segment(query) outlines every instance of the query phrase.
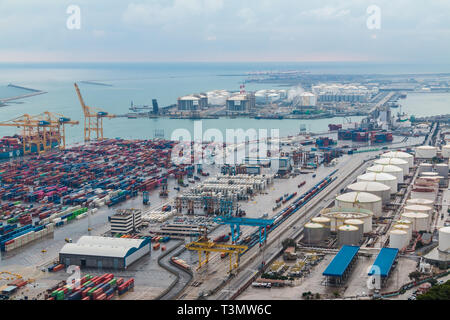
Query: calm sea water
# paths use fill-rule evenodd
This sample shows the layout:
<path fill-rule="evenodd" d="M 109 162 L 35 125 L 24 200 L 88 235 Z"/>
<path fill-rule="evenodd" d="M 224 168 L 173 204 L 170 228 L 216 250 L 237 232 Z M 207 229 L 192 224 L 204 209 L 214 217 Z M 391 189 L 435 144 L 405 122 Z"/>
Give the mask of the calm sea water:
<path fill-rule="evenodd" d="M 350 63 L 339 64 L 323 63 L 304 64 L 297 63 L 158 63 L 139 64 L 0 64 L 0 87 L 9 83 L 41 90 L 49 93 L 21 100 L 0 109 L 0 121 L 11 119 L 25 113 L 36 114 L 45 111 L 55 112 L 79 121 L 80 125 L 67 129 L 68 143 L 81 142 L 83 134 L 82 111 L 72 83 L 86 80 L 105 82 L 113 86 L 101 86 L 78 83 L 87 105 L 101 108 L 111 113 L 120 114 L 127 113 L 131 100 L 136 104 L 151 104 L 151 99 L 156 98 L 161 107 L 176 103 L 176 98 L 184 94 L 219 89 L 238 91 L 246 72 L 274 70 L 303 70 L 315 73 L 339 73 L 343 74 L 380 73 L 444 72 L 443 68 L 409 66 L 405 65 L 396 66 Z M 165 138 L 169 138 L 175 129 L 184 128 L 192 132 L 194 120 L 158 119 L 134 119 L 119 118 L 104 121 L 105 137 L 140 138 L 154 138 L 155 129 L 164 129 Z M 303 121 L 304 120 L 260 120 L 240 118 L 241 119 L 220 119 L 202 120 L 203 131 L 214 127 L 220 130 L 241 128 L 245 130 L 251 128 L 280 129 L 280 135 L 297 134 L 301 125 L 314 132 L 327 130 L 328 123 L 343 123 L 344 119 L 340 118 Z M 247 90 L 268 89 L 277 87 L 264 84 L 247 84 Z M 17 129 L 0 127 L 0 136 L 14 134 Z M 358 121 L 361 117 L 353 117 L 351 121 Z"/>

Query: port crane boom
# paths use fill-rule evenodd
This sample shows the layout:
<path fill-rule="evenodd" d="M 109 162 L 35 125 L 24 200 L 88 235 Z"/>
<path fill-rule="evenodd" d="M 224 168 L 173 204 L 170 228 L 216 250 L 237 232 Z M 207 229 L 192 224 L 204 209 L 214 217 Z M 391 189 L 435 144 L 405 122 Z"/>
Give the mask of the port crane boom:
<path fill-rule="evenodd" d="M 86 142 L 91 140 L 91 132 L 96 134 L 96 138 L 99 142 L 104 139 L 103 134 L 103 118 L 109 118 L 107 119 L 115 118 L 116 116 L 100 109 L 87 106 L 84 101 L 77 83 L 74 83 L 75 88 L 84 114 L 84 141 Z"/>

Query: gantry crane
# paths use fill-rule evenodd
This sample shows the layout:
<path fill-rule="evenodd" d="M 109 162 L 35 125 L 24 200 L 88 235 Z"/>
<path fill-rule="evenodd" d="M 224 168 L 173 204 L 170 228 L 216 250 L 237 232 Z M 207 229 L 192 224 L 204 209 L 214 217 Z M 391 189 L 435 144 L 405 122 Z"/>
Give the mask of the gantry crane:
<path fill-rule="evenodd" d="M 38 115 L 32 116 L 26 114 L 8 121 L 0 122 L 0 126 L 5 126 L 22 128 L 22 138 L 23 156 L 33 152 L 33 146 L 37 147 L 36 148 L 35 152 L 39 154 L 43 153 L 51 149 L 55 146 L 59 146 L 60 150 L 65 148 L 65 125 L 68 124 L 75 125 L 79 123 L 78 121 L 72 121 L 68 118 L 58 114 L 54 114 L 47 111 Z"/>
<path fill-rule="evenodd" d="M 85 104 L 77 83 L 74 83 L 75 88 L 82 108 L 84 113 L 84 141 L 86 142 L 91 140 L 91 132 L 96 132 L 96 139 L 99 141 L 103 140 L 103 118 L 107 118 L 109 119 L 117 117 L 104 111 L 97 108 L 90 107 Z"/>
<path fill-rule="evenodd" d="M 199 265 L 197 270 L 201 268 L 203 265 L 208 264 L 209 260 L 209 256 L 210 252 L 219 252 L 228 254 L 230 259 L 229 270 L 228 272 L 231 273 L 235 269 L 239 268 L 239 256 L 249 248 L 243 245 L 220 244 L 209 240 L 207 237 L 207 231 L 205 227 L 203 235 L 198 238 L 198 240 L 185 245 L 185 247 L 189 250 L 198 252 L 199 260 Z M 235 254 L 236 259 L 234 264 L 233 261 L 233 254 Z M 205 252 L 205 259 L 203 260 L 202 252 Z"/>

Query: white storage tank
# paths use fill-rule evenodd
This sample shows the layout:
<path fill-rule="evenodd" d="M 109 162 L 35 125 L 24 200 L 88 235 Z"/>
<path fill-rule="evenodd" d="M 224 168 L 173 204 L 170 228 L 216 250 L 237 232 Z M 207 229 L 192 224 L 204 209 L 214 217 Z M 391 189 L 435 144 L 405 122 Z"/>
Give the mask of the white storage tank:
<path fill-rule="evenodd" d="M 358 176 L 356 181 L 361 182 L 378 182 L 386 185 L 391 188 L 390 189 L 390 194 L 394 194 L 398 192 L 398 185 L 397 187 L 398 182 L 396 177 L 390 174 L 384 173 L 377 173 L 371 172 Z"/>
<path fill-rule="evenodd" d="M 428 231 L 429 229 L 429 215 L 425 213 L 419 212 L 405 212 L 401 215 L 403 220 L 404 219 L 409 220 L 412 222 L 412 230 L 416 232 L 423 231 Z"/>
<path fill-rule="evenodd" d="M 393 165 L 401 168 L 402 170 L 403 168 L 404 175 L 407 175 L 409 172 L 409 165 L 407 161 L 403 159 L 397 158 L 381 158 L 374 161 L 374 164 L 379 165 Z"/>
<path fill-rule="evenodd" d="M 412 205 L 408 205 L 404 207 L 404 212 L 421 212 L 423 213 L 430 214 L 432 213 L 433 209 L 431 206 L 427 206 L 423 205 L 414 204 Z"/>
<path fill-rule="evenodd" d="M 421 187 L 417 187 L 415 185 L 411 192 L 411 196 L 412 198 L 416 198 L 427 199 L 434 202 L 436 199 L 437 194 L 437 190 L 433 188 Z"/>
<path fill-rule="evenodd" d="M 365 192 L 349 192 L 336 197 L 335 206 L 345 208 L 353 207 L 366 209 L 371 211 L 376 217 L 380 217 L 382 214 L 382 199 L 379 197 L 373 194 Z"/>
<path fill-rule="evenodd" d="M 443 146 L 442 147 L 442 157 L 445 158 L 450 158 L 450 145 L 448 144 Z"/>
<path fill-rule="evenodd" d="M 320 217 L 315 217 L 311 219 L 311 222 L 314 223 L 322 224 L 324 227 L 330 229 L 331 227 L 331 219 L 327 217 L 319 216 Z"/>
<path fill-rule="evenodd" d="M 390 231 L 389 236 L 389 247 L 391 248 L 395 248 L 400 250 L 404 249 L 407 245 L 408 241 L 408 233 L 402 230 L 394 229 Z"/>
<path fill-rule="evenodd" d="M 407 232 L 408 236 L 408 241 L 410 241 L 412 237 L 412 227 L 408 225 L 404 224 L 395 224 L 393 227 L 393 229 L 402 230 L 406 232 Z"/>
<path fill-rule="evenodd" d="M 439 245 L 438 247 L 439 251 L 447 253 L 450 253 L 450 227 L 444 227 L 439 229 Z"/>
<path fill-rule="evenodd" d="M 437 155 L 437 148 L 433 146 L 420 146 L 416 148 L 416 156 L 417 158 L 426 159 L 431 159 Z"/>
<path fill-rule="evenodd" d="M 360 234 L 360 239 L 364 238 L 363 237 L 364 231 L 364 221 L 363 221 L 359 219 L 348 219 L 344 221 L 344 225 L 350 225 L 358 227 L 358 230 Z"/>
<path fill-rule="evenodd" d="M 367 172 L 381 173 L 385 173 L 390 174 L 396 177 L 399 184 L 404 182 L 404 173 L 402 168 L 392 165 L 375 165 L 368 168 L 367 167 Z"/>
<path fill-rule="evenodd" d="M 427 206 L 431 207 L 434 205 L 434 201 L 428 199 L 414 198 L 412 199 L 408 199 L 406 202 L 407 205 L 416 205 Z"/>
<path fill-rule="evenodd" d="M 409 166 L 409 168 L 413 167 L 414 163 L 414 159 L 413 155 L 410 154 L 405 152 L 397 151 L 392 151 L 381 155 L 381 158 L 397 158 L 402 159 L 408 162 Z"/>
<path fill-rule="evenodd" d="M 409 230 L 409 235 L 411 239 L 412 237 L 413 225 L 411 221 L 406 219 L 401 219 L 396 222 L 396 225 L 404 225 L 408 226 Z"/>
<path fill-rule="evenodd" d="M 375 195 L 381 198 L 383 204 L 386 204 L 390 202 L 390 187 L 382 183 L 378 182 L 371 182 L 365 181 L 367 182 L 359 182 L 352 184 L 347 187 L 350 191 L 359 192 L 367 192 Z"/>
<path fill-rule="evenodd" d="M 344 245 L 359 245 L 361 241 L 361 232 L 360 232 L 358 227 L 351 225 L 343 225 L 338 228 L 337 236 L 339 249 L 340 247 Z"/>
<path fill-rule="evenodd" d="M 323 209 L 320 216 L 325 217 L 330 219 L 331 226 L 330 231 L 336 231 L 339 226 L 343 225 L 345 220 L 352 219 L 358 219 L 364 221 L 364 227 L 363 232 L 367 233 L 372 231 L 372 225 L 373 213 L 369 210 L 358 208 L 343 208 L 335 207 L 333 208 Z"/>
<path fill-rule="evenodd" d="M 317 244 L 327 239 L 329 233 L 329 229 L 325 228 L 322 224 L 309 222 L 311 223 L 306 223 L 304 227 L 304 233 L 303 242 L 310 244 Z"/>

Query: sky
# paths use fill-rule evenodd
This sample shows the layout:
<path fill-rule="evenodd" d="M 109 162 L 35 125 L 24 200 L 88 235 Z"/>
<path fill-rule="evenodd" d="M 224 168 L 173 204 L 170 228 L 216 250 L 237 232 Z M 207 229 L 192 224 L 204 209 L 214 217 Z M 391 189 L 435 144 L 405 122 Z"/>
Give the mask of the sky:
<path fill-rule="evenodd" d="M 446 0 L 317 0 L 313 1 L 291 0 L 118 0 L 0 0 L 0 62 L 157 62 L 162 61 L 175 62 L 194 61 L 217 62 L 228 61 L 235 62 L 262 61 L 322 62 L 326 61 L 341 62 L 355 61 L 359 62 L 450 63 L 450 1 Z M 79 16 L 68 10 L 72 6 L 79 8 Z M 79 20 L 79 28 L 73 28 Z"/>

